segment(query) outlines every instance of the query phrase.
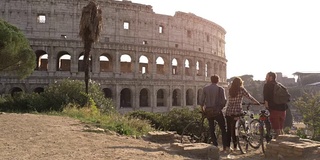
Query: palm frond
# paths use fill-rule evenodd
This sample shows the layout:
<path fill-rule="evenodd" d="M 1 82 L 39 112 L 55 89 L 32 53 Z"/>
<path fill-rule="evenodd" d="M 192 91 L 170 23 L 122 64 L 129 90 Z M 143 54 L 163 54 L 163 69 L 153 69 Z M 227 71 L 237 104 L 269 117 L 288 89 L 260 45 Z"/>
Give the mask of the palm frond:
<path fill-rule="evenodd" d="M 98 41 L 100 34 L 102 26 L 102 12 L 98 4 L 94 1 L 90 1 L 83 9 L 82 12 L 82 14 L 80 22 L 80 30 L 79 35 L 84 42 L 90 42 L 92 43 Z"/>

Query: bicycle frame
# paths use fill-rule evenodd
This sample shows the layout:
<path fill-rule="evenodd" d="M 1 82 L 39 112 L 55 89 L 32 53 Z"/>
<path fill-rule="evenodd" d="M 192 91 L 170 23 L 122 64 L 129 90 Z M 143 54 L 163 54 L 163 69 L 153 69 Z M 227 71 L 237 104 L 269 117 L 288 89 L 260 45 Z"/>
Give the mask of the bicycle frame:
<path fill-rule="evenodd" d="M 248 149 L 248 145 L 255 149 L 259 148 L 260 144 L 260 136 L 256 134 L 254 129 L 258 129 L 257 128 L 253 128 L 251 127 L 255 127 L 254 124 L 258 124 L 258 120 L 254 119 L 253 115 L 254 114 L 249 111 L 250 106 L 255 104 L 248 103 L 244 103 L 241 105 L 246 105 L 246 111 L 237 119 L 235 129 L 235 135 L 237 138 L 237 143 L 239 146 L 240 151 L 244 154 L 245 153 L 246 153 Z"/>
<path fill-rule="evenodd" d="M 252 138 L 251 137 L 250 132 L 251 126 L 249 125 L 253 119 L 253 115 L 250 111 L 249 113 L 249 106 L 247 106 L 247 110 L 242 112 L 244 113 L 240 115 L 237 120 L 235 126 L 235 135 L 237 139 L 237 141 L 236 139 L 239 148 L 241 152 L 241 153 L 245 154 L 246 153 L 248 149 L 248 145 L 252 146 L 251 141 Z M 248 119 L 246 118 L 247 116 L 248 118 Z"/>
<path fill-rule="evenodd" d="M 235 129 L 235 135 L 238 136 L 239 136 L 239 134 L 238 129 L 241 124 L 243 124 L 244 125 L 246 130 L 250 130 L 251 128 L 251 126 L 249 125 L 253 119 L 253 115 L 251 112 L 250 113 L 248 108 L 250 107 L 247 107 L 247 111 L 244 111 L 242 115 L 239 116 L 237 121 L 236 122 L 235 127 L 236 131 Z M 249 119 L 245 119 L 245 117 L 249 117 Z"/>
<path fill-rule="evenodd" d="M 271 130 L 270 126 L 267 126 L 266 123 L 270 123 L 269 118 L 269 112 L 268 114 L 267 110 L 261 110 L 259 114 L 259 119 L 258 119 L 260 126 L 259 124 L 260 138 L 260 143 L 263 153 L 265 153 L 264 139 L 265 137 L 267 144 L 269 140 L 267 136 L 271 136 Z"/>

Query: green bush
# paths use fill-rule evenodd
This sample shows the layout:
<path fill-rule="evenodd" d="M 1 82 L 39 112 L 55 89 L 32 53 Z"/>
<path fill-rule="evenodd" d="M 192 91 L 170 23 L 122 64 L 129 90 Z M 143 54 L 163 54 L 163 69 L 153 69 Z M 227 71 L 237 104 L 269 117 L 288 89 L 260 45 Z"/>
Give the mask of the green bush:
<path fill-rule="evenodd" d="M 305 135 L 305 130 L 300 128 L 298 129 L 297 130 L 297 136 L 300 136 L 298 137 L 306 139 L 307 137 L 306 133 Z"/>
<path fill-rule="evenodd" d="M 12 112 L 36 112 L 41 111 L 43 104 L 43 99 L 40 95 L 35 93 L 27 94 L 23 92 L 17 92 L 19 93 L 15 93 L 13 96 L 9 95 L 5 95 L 0 99 L 2 99 L 0 103 L 0 109 L 1 111 Z"/>
<path fill-rule="evenodd" d="M 84 107 L 80 107 L 75 104 L 69 104 L 68 106 L 63 109 L 62 113 L 67 116 L 79 119 L 84 122 L 89 123 L 91 123 L 101 128 L 111 130 L 117 132 L 118 134 L 125 135 L 129 135 L 139 137 L 146 134 L 147 133 L 154 130 L 151 126 L 148 121 L 126 116 L 121 115 L 115 112 L 116 113 L 101 113 L 94 104 Z"/>
<path fill-rule="evenodd" d="M 129 117 L 140 118 L 138 119 L 146 120 L 156 129 L 160 130 L 169 131 L 175 131 L 179 134 L 181 134 L 185 126 L 189 123 L 193 121 L 197 120 L 201 118 L 201 114 L 200 114 L 198 109 L 192 110 L 187 109 L 189 108 L 176 108 L 167 113 L 152 113 L 144 111 L 136 111 L 129 113 L 128 114 Z"/>
<path fill-rule="evenodd" d="M 155 113 L 143 111 L 132 111 L 134 112 L 130 112 L 125 115 L 129 117 L 130 118 L 135 118 L 148 121 L 151 125 L 154 128 L 158 130 L 163 130 L 163 124 L 161 122 L 163 118 L 162 119 L 162 114 L 160 113 Z"/>
<path fill-rule="evenodd" d="M 283 130 L 285 134 L 290 134 L 290 132 L 291 128 L 289 127 L 285 127 Z"/>
<path fill-rule="evenodd" d="M 113 103 L 111 99 L 106 99 L 98 83 L 90 82 L 88 96 L 85 92 L 85 85 L 83 81 L 66 79 L 61 81 L 51 84 L 40 94 L 34 93 L 27 94 L 22 92 L 16 93 L 12 96 L 7 95 L 2 98 L 0 105 L 0 110 L 5 111 L 29 112 L 32 111 L 42 112 L 51 111 L 62 111 L 65 106 L 69 104 L 76 104 L 80 107 L 85 106 L 88 100 L 92 100 L 99 109 L 103 112 L 108 112 L 112 113 L 115 111 Z"/>
<path fill-rule="evenodd" d="M 102 110 L 104 112 L 114 112 L 114 106 L 111 99 L 106 99 L 98 83 L 91 81 L 89 85 L 89 92 L 88 96 L 85 92 L 85 85 L 83 81 L 77 80 L 72 80 L 66 79 L 59 82 L 49 85 L 41 95 L 45 98 L 46 104 L 46 109 L 49 110 L 61 111 L 66 104 L 77 104 L 81 107 L 82 107 L 86 104 L 88 99 L 92 99 L 96 106 Z"/>
<path fill-rule="evenodd" d="M 198 120 L 201 118 L 201 113 L 200 115 L 199 109 L 191 110 L 187 108 L 183 108 L 181 109 L 174 109 L 169 112 L 168 113 L 163 115 L 162 120 L 164 130 L 173 131 L 177 131 L 178 134 L 181 134 L 185 126 L 189 123 L 193 121 Z"/>

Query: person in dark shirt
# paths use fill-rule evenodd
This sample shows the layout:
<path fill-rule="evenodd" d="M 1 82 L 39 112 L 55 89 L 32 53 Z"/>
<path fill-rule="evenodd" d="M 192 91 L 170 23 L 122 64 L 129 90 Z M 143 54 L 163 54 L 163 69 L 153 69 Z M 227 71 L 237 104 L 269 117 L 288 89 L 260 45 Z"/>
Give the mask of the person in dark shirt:
<path fill-rule="evenodd" d="M 276 74 L 273 72 L 268 72 L 266 76 L 266 82 L 264 85 L 263 90 L 263 94 L 264 98 L 265 106 L 269 111 L 270 112 L 270 116 L 269 118 L 271 123 L 271 127 L 274 131 L 276 134 L 275 138 L 279 135 L 283 134 L 284 120 L 285 122 L 286 114 L 287 104 L 275 104 L 273 100 L 274 97 L 273 96 L 274 87 L 276 84 Z"/>
<path fill-rule="evenodd" d="M 206 108 L 210 108 L 211 107 L 218 111 L 220 113 L 219 114 L 213 117 L 207 118 L 209 123 L 210 132 L 213 145 L 218 146 L 218 144 L 216 136 L 214 130 L 215 132 L 215 125 L 214 121 L 217 121 L 220 129 L 221 130 L 223 147 L 223 151 L 226 152 L 227 149 L 226 144 L 226 128 L 224 114 L 223 116 L 222 110 L 224 106 L 223 105 L 219 106 L 218 107 L 216 102 L 219 100 L 216 98 L 219 97 L 223 97 L 219 101 L 223 101 L 224 102 L 220 103 L 225 105 L 226 101 L 225 91 L 224 88 L 216 84 L 219 82 L 219 76 L 215 75 L 211 76 L 211 82 L 213 83 L 203 88 L 203 94 L 200 101 L 201 110 L 204 112 Z"/>

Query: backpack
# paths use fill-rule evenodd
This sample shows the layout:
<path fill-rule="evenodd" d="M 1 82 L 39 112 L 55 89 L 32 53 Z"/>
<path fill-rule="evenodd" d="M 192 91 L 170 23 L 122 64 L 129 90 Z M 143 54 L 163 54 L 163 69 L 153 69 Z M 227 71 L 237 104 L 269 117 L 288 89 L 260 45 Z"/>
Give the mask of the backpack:
<path fill-rule="evenodd" d="M 286 87 L 285 87 L 280 83 L 275 82 L 277 83 L 274 85 L 273 100 L 275 104 L 285 104 L 289 102 L 290 100 L 290 95 Z"/>

